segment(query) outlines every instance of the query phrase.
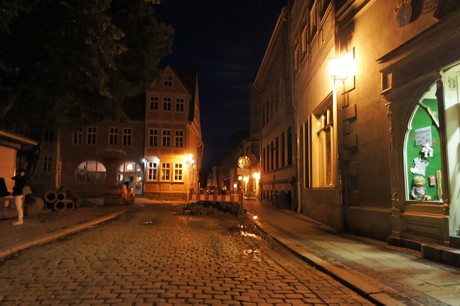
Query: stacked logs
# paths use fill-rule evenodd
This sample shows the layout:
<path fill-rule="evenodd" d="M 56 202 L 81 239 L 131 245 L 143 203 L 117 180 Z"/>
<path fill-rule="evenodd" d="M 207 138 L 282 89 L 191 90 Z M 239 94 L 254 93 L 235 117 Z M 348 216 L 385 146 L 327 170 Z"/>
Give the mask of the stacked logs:
<path fill-rule="evenodd" d="M 46 208 L 51 209 L 55 211 L 72 210 L 76 207 L 72 199 L 68 198 L 66 194 L 62 192 L 48 191 L 44 196 L 44 200 L 46 207 Z"/>

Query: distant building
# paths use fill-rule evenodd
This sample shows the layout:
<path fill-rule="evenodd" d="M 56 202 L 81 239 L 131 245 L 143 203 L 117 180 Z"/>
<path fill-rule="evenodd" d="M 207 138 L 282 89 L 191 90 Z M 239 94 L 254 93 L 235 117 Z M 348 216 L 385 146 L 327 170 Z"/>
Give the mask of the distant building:
<path fill-rule="evenodd" d="M 175 70 L 167 66 L 159 79 L 154 81 L 146 93 L 132 98 L 126 103 L 125 112 L 129 120 L 122 122 L 103 122 L 89 126 L 65 130 L 58 133 L 52 131 L 35 135 L 40 144 L 40 158 L 38 163 L 34 182 L 37 191 L 44 193 L 48 190 L 64 189 L 83 197 L 101 197 L 115 192 L 121 184 L 127 183 L 134 188 L 135 194 L 161 200 L 185 200 L 190 189 L 198 189 L 198 176 L 201 166 L 203 146 L 201 135 L 198 83 L 196 74 Z"/>
<path fill-rule="evenodd" d="M 189 191 L 197 192 L 199 188 L 199 172 L 201 168 L 203 149 L 200 118 L 200 110 L 197 74 L 179 70 L 174 70 L 168 66 L 163 72 L 161 78 L 153 82 L 146 95 L 145 138 L 144 155 L 146 166 L 146 174 L 144 195 L 155 198 L 175 200 L 180 199 L 185 200 Z"/>
<path fill-rule="evenodd" d="M 294 112 L 291 93 L 291 77 L 289 49 L 289 43 L 287 16 L 288 12 L 286 8 L 281 12 L 252 87 L 252 99 L 251 104 L 256 104 L 252 108 L 251 124 L 258 127 L 257 134 L 260 140 L 260 192 L 261 202 L 281 208 L 296 209 L 296 177 L 295 147 Z"/>

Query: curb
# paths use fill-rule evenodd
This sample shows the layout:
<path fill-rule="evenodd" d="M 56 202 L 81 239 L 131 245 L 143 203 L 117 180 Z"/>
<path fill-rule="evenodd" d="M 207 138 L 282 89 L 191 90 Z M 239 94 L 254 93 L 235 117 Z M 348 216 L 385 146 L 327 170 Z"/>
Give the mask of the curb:
<path fill-rule="evenodd" d="M 314 255 L 310 248 L 305 246 L 299 247 L 291 243 L 285 239 L 279 238 L 272 236 L 262 224 L 252 218 L 252 214 L 250 212 L 250 220 L 266 235 L 281 245 L 290 250 L 290 251 L 301 259 L 323 272 L 327 274 L 358 293 L 365 298 L 378 305 L 405 305 L 405 304 L 395 299 L 386 293 L 382 292 L 382 288 L 371 285 L 364 281 L 358 276 L 347 271 Z"/>
<path fill-rule="evenodd" d="M 16 245 L 8 248 L 8 249 L 0 251 L 0 261 L 2 261 L 8 257 L 26 249 L 36 246 L 45 244 L 62 238 L 73 233 L 75 233 L 97 224 L 102 223 L 115 218 L 131 210 L 132 209 L 126 209 L 121 211 L 96 219 L 74 226 L 66 229 L 58 233 L 55 233 L 42 238 Z"/>

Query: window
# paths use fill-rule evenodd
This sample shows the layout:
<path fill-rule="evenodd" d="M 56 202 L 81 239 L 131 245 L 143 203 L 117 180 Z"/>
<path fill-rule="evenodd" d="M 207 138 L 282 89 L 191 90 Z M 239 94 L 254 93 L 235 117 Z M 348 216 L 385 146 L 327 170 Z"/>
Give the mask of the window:
<path fill-rule="evenodd" d="M 105 166 L 101 163 L 97 161 L 93 160 L 87 160 L 79 165 L 76 170 L 75 179 L 77 183 L 94 184 L 101 184 L 105 183 L 106 179 L 106 170 Z"/>
<path fill-rule="evenodd" d="M 132 129 L 130 128 L 123 128 L 123 145 L 126 146 L 130 146 L 132 143 Z"/>
<path fill-rule="evenodd" d="M 287 133 L 287 163 L 290 167 L 293 163 L 293 146 L 292 129 L 293 128 L 289 127 Z"/>
<path fill-rule="evenodd" d="M 281 167 L 285 167 L 286 165 L 286 155 L 285 148 L 286 150 L 285 140 L 285 136 L 284 131 L 281 135 Z"/>
<path fill-rule="evenodd" d="M 172 75 L 167 75 L 169 76 L 165 76 L 163 81 L 163 85 L 167 87 L 172 87 L 173 85 L 173 79 Z"/>
<path fill-rule="evenodd" d="M 177 99 L 176 100 L 176 106 L 175 111 L 178 112 L 184 112 L 185 106 L 185 100 L 183 98 L 179 98 Z"/>
<path fill-rule="evenodd" d="M 148 145 L 150 146 L 157 147 L 158 145 L 158 129 L 149 129 L 149 136 Z"/>
<path fill-rule="evenodd" d="M 172 100 L 171 98 L 167 98 L 165 97 L 163 101 L 163 111 L 172 111 Z"/>
<path fill-rule="evenodd" d="M 149 106 L 150 110 L 157 111 L 159 110 L 159 97 L 157 96 L 152 96 L 154 97 L 150 97 L 150 101 Z"/>
<path fill-rule="evenodd" d="M 272 141 L 270 144 L 270 170 L 274 170 L 274 154 L 275 150 L 274 146 L 274 142 Z"/>
<path fill-rule="evenodd" d="M 319 1 L 318 2 L 318 12 L 320 19 L 322 19 L 330 3 L 330 0 L 321 0 Z"/>
<path fill-rule="evenodd" d="M 278 169 L 279 167 L 279 139 L 280 138 L 276 137 L 275 144 L 275 168 Z"/>
<path fill-rule="evenodd" d="M 163 162 L 165 163 L 161 163 L 161 181 L 170 181 L 170 177 L 171 165 L 170 163 Z"/>
<path fill-rule="evenodd" d="M 52 157 L 50 156 L 44 156 L 43 159 L 43 172 L 50 173 L 52 169 Z"/>
<path fill-rule="evenodd" d="M 262 153 L 262 158 L 263 172 L 267 172 L 266 165 L 266 150 L 267 149 L 263 148 Z"/>
<path fill-rule="evenodd" d="M 184 147 L 184 131 L 182 130 L 176 130 L 175 133 L 175 147 L 180 148 Z"/>
<path fill-rule="evenodd" d="M 157 181 L 158 179 L 158 163 L 156 162 L 148 162 L 147 169 L 147 180 L 150 181 Z"/>
<path fill-rule="evenodd" d="M 304 168 L 303 166 L 304 186 L 306 188 L 310 188 L 311 186 L 310 181 L 311 183 L 311 170 L 310 172 L 311 166 L 311 137 L 310 139 L 311 131 L 311 122 L 308 118 L 304 125 L 304 129 L 303 150 L 303 162 Z"/>
<path fill-rule="evenodd" d="M 305 56 L 307 54 L 308 48 L 308 27 L 305 23 L 301 35 L 301 52 L 302 56 Z"/>
<path fill-rule="evenodd" d="M 54 132 L 49 130 L 47 130 L 46 132 L 45 130 L 44 137 L 44 142 L 47 143 L 52 143 L 54 139 Z"/>
<path fill-rule="evenodd" d="M 174 163 L 174 181 L 183 181 L 183 164 L 181 163 Z"/>
<path fill-rule="evenodd" d="M 310 36 L 309 34 L 310 41 L 312 40 L 315 35 L 317 30 L 317 26 L 318 22 L 317 21 L 317 17 L 316 2 L 314 2 L 310 10 Z"/>
<path fill-rule="evenodd" d="M 294 71 L 298 71 L 300 67 L 300 63 L 299 59 L 300 55 L 300 49 L 298 44 L 297 44 L 293 52 L 294 53 L 293 57 L 294 63 Z"/>
<path fill-rule="evenodd" d="M 87 130 L 87 144 L 91 145 L 95 145 L 96 143 L 96 138 L 97 128 L 95 127 L 88 127 Z"/>
<path fill-rule="evenodd" d="M 162 146 L 165 147 L 170 147 L 171 143 L 171 131 L 169 130 L 163 130 L 162 133 Z"/>
<path fill-rule="evenodd" d="M 78 128 L 74 131 L 73 138 L 73 144 L 82 144 L 83 140 L 83 132 L 82 128 Z"/>
<path fill-rule="evenodd" d="M 109 145 L 118 145 L 118 128 L 114 127 L 116 128 L 109 128 L 109 137 L 108 141 Z"/>
<path fill-rule="evenodd" d="M 325 101 L 328 102 L 323 110 L 316 112 L 312 117 L 312 134 L 311 138 L 312 158 L 312 180 L 313 187 L 324 187 L 333 186 L 335 177 L 334 154 L 333 155 L 335 142 L 333 125 L 334 123 L 332 101 L 332 95 Z"/>

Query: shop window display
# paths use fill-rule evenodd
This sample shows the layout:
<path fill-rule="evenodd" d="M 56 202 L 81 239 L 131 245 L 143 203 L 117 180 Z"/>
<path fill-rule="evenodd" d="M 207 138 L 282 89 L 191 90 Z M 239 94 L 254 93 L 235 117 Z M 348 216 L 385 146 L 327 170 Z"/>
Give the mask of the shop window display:
<path fill-rule="evenodd" d="M 405 154 L 406 170 L 406 181 L 407 199 L 414 201 L 442 201 L 442 168 L 441 145 L 439 133 L 438 103 L 437 99 L 424 98 L 415 108 L 408 126 L 408 130 L 406 134 Z"/>

